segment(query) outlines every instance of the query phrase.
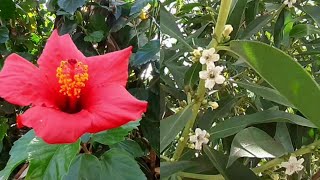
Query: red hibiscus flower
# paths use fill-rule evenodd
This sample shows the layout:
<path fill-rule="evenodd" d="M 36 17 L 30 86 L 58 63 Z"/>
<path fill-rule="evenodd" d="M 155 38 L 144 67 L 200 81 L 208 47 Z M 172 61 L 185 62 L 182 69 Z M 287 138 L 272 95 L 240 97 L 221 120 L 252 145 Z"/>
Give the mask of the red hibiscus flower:
<path fill-rule="evenodd" d="M 129 122 L 141 118 L 142 113 L 146 111 L 147 103 L 136 99 L 127 92 L 125 88 L 128 76 L 128 63 L 131 52 L 131 47 L 118 51 L 98 56 L 86 57 L 77 49 L 69 35 L 59 36 L 56 29 L 48 40 L 43 52 L 38 60 L 38 67 L 16 54 L 12 54 L 8 56 L 0 73 L 0 96 L 12 104 L 23 106 L 32 106 L 23 114 L 18 116 L 17 121 L 18 127 L 26 126 L 34 128 L 36 135 L 40 137 L 49 144 L 64 143 L 70 143 L 74 142 L 85 133 L 95 133 L 120 126 Z"/>

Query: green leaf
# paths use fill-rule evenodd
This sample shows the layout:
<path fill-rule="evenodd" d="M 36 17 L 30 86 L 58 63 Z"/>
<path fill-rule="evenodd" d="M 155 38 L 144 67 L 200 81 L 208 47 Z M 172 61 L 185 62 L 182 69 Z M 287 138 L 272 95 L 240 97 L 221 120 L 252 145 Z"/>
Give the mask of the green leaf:
<path fill-rule="evenodd" d="M 320 112 L 317 107 L 320 107 L 320 90 L 318 85 L 306 71 L 293 59 L 282 51 L 265 44 L 259 42 L 241 41 L 232 41 L 230 45 L 232 51 L 239 55 L 242 58 L 272 86 L 307 117 L 311 121 L 320 128 L 320 120 L 319 122 Z"/>
<path fill-rule="evenodd" d="M 86 0 L 58 0 L 58 4 L 60 8 L 61 8 L 67 12 L 71 13 L 69 14 L 74 14 L 74 13 L 77 9 L 77 8 L 81 7 L 85 4 Z"/>
<path fill-rule="evenodd" d="M 188 86 L 192 88 L 197 82 L 199 79 L 199 73 L 202 69 L 202 63 L 201 65 L 198 61 L 198 63 L 194 63 L 188 70 L 185 74 L 184 83 L 185 86 Z"/>
<path fill-rule="evenodd" d="M 136 0 L 132 6 L 130 11 L 130 15 L 137 13 L 138 13 L 146 6 L 147 6 L 148 3 L 152 3 L 152 0 Z"/>
<path fill-rule="evenodd" d="M 241 157 L 247 157 L 268 158 L 273 158 L 278 157 L 285 154 L 287 152 L 281 144 L 277 142 L 265 132 L 257 128 L 253 127 L 249 127 L 237 133 L 232 142 L 229 159 L 228 162 L 227 166 L 229 167 L 234 161 Z"/>
<path fill-rule="evenodd" d="M 211 136 L 209 137 L 212 139 L 223 138 L 235 134 L 248 126 L 256 124 L 275 122 L 286 122 L 303 126 L 315 128 L 316 126 L 306 119 L 300 116 L 293 114 L 288 113 L 281 111 L 271 110 L 268 110 L 264 111 L 248 115 L 238 116 L 233 117 L 225 120 L 225 121 L 219 123 L 208 131 L 209 132 Z"/>
<path fill-rule="evenodd" d="M 91 33 L 84 37 L 84 41 L 95 43 L 102 41 L 102 40 L 104 37 L 103 31 L 95 31 Z"/>
<path fill-rule="evenodd" d="M 267 87 L 261 86 L 255 84 L 244 82 L 234 82 L 237 84 L 241 87 L 242 87 L 264 98 L 280 104 L 291 107 L 294 107 L 290 102 L 277 91 L 273 89 Z"/>
<path fill-rule="evenodd" d="M 185 73 L 187 72 L 188 68 L 188 67 L 179 62 L 175 61 L 167 61 L 169 62 L 165 62 L 166 67 L 168 68 L 174 79 L 177 85 L 180 89 L 184 89 L 184 81 Z"/>
<path fill-rule="evenodd" d="M 161 179 L 169 176 L 180 171 L 182 171 L 189 168 L 197 166 L 198 165 L 194 162 L 190 161 L 180 161 L 176 162 L 160 162 Z"/>
<path fill-rule="evenodd" d="M 225 179 L 226 180 L 244 179 L 249 180 L 258 180 L 258 177 L 248 168 L 243 165 L 243 164 L 236 162 L 229 167 L 227 169 L 227 166 L 228 158 L 222 153 L 213 149 L 206 145 L 204 147 L 204 151 L 206 155 L 210 160 L 212 163 L 220 173 Z"/>
<path fill-rule="evenodd" d="M 250 38 L 250 37 L 258 32 L 272 19 L 272 15 L 262 15 L 258 17 L 251 22 L 250 23 L 247 27 L 243 32 L 241 35 L 241 39 L 246 39 Z"/>
<path fill-rule="evenodd" d="M 277 123 L 275 138 L 275 140 L 282 144 L 284 148 L 285 148 L 287 152 L 293 152 L 294 150 L 291 139 L 288 129 L 286 125 L 286 123 L 282 122 L 278 122 L 280 123 Z"/>
<path fill-rule="evenodd" d="M 4 19 L 8 19 L 14 17 L 16 6 L 16 4 L 11 0 L 0 0 L 0 17 Z"/>
<path fill-rule="evenodd" d="M 9 40 L 9 31 L 7 27 L 3 26 L 1 27 L 0 28 L 0 43 L 4 43 Z"/>
<path fill-rule="evenodd" d="M 110 147 L 113 148 L 117 149 L 121 149 L 127 152 L 133 156 L 134 157 L 140 157 L 145 155 L 145 154 L 138 143 L 135 141 L 128 139 L 129 140 L 125 140 L 120 142 L 116 144 L 111 145 Z"/>
<path fill-rule="evenodd" d="M 102 144 L 109 145 L 115 144 L 124 140 L 128 133 L 138 126 L 140 124 L 137 122 L 131 122 L 127 124 L 118 128 L 116 128 L 112 129 L 97 133 L 92 135 L 92 140 L 98 142 Z"/>
<path fill-rule="evenodd" d="M 134 158 L 127 153 L 117 149 L 110 149 L 110 150 L 103 154 L 101 158 L 102 170 L 101 180 L 103 180 L 107 177 L 108 179 L 121 180 L 132 180 L 132 179 L 134 175 L 134 179 L 145 180 L 146 180 L 146 178 L 144 174 L 141 170 Z"/>
<path fill-rule="evenodd" d="M 320 7 L 318 6 L 302 6 L 302 10 L 305 11 L 317 24 L 319 28 L 320 25 Z"/>
<path fill-rule="evenodd" d="M 72 180 L 70 179 L 79 180 L 85 180 L 96 179 L 100 179 L 101 171 L 102 169 L 101 164 L 99 160 L 96 156 L 88 154 L 79 154 L 73 161 L 71 165 L 68 174 L 62 179 L 67 180 Z"/>
<path fill-rule="evenodd" d="M 33 130 L 31 130 L 28 132 L 23 136 L 15 142 L 12 148 L 9 153 L 10 154 L 10 158 L 7 163 L 5 168 L 4 169 L 0 171 L 0 179 L 3 180 L 7 180 L 9 177 L 12 171 L 20 164 L 25 161 L 28 157 L 28 153 L 26 150 L 33 138 L 35 138 L 35 135 Z"/>
<path fill-rule="evenodd" d="M 39 179 L 40 180 L 44 179 L 49 180 L 54 180 L 61 179 L 68 171 L 72 161 L 78 153 L 80 149 L 80 141 L 75 142 L 77 143 L 62 145 L 56 145 L 48 144 L 38 138 L 34 138 L 27 149 L 27 151 L 29 154 L 29 163 L 30 161 L 28 173 L 25 180 L 35 180 Z"/>
<path fill-rule="evenodd" d="M 320 30 L 314 26 L 309 24 L 298 24 L 294 26 L 293 27 L 290 32 L 290 37 L 300 38 L 303 37 L 314 34 L 320 34 Z"/>
<path fill-rule="evenodd" d="M 174 140 L 176 136 L 183 128 L 187 122 L 191 118 L 192 114 L 192 107 L 193 106 L 189 105 L 179 112 L 160 121 L 160 152 L 161 152 Z"/>
<path fill-rule="evenodd" d="M 176 18 L 172 15 L 162 6 L 161 5 L 160 12 L 160 17 L 161 15 L 160 22 L 160 28 L 163 33 L 167 34 L 172 37 L 177 39 L 179 42 L 183 43 L 184 46 L 188 48 L 188 51 L 193 51 L 193 49 L 185 40 L 180 30 L 175 22 Z"/>
<path fill-rule="evenodd" d="M 154 59 L 158 59 L 156 58 L 155 57 L 158 52 L 159 52 L 160 48 L 160 40 L 152 40 L 146 44 L 136 52 L 134 59 L 132 59 L 130 63 L 134 66 L 138 66 L 146 63 Z"/>
<path fill-rule="evenodd" d="M 59 29 L 59 35 L 70 34 L 77 28 L 77 22 L 74 20 L 72 20 L 66 19 Z"/>
<path fill-rule="evenodd" d="M 240 25 L 243 20 L 242 18 L 244 14 L 246 8 L 247 2 L 247 0 L 236 0 L 231 2 L 234 4 L 232 5 L 233 7 L 230 15 L 227 22 L 229 22 L 226 24 L 231 24 L 233 28 L 233 32 L 231 33 L 231 37 L 235 37 L 235 36 L 238 32 Z"/>

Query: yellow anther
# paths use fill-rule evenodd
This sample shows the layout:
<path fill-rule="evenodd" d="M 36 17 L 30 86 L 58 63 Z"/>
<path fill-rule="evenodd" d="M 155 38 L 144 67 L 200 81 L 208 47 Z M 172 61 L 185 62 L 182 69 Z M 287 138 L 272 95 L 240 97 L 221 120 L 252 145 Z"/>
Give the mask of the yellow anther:
<path fill-rule="evenodd" d="M 61 61 L 60 65 L 56 70 L 56 76 L 58 79 L 58 83 L 60 84 L 60 88 L 59 92 L 67 96 L 79 98 L 81 93 L 81 89 L 86 86 L 85 85 L 86 81 L 89 79 L 88 70 L 88 65 L 87 65 L 82 62 L 72 59 L 71 60 Z"/>

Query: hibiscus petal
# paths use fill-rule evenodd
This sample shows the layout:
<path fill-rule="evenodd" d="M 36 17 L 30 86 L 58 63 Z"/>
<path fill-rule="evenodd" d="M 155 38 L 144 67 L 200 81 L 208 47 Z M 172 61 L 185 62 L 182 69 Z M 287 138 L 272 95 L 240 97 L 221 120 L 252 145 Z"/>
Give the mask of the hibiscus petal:
<path fill-rule="evenodd" d="M 41 71 L 46 74 L 51 86 L 53 86 L 53 88 L 58 89 L 59 87 L 58 81 L 56 77 L 56 70 L 62 60 L 72 59 L 76 59 L 81 61 L 85 60 L 85 56 L 79 51 L 73 42 L 69 34 L 66 34 L 62 36 L 59 36 L 57 30 L 54 30 L 53 32 L 47 41 L 47 42 L 43 51 L 37 62 Z"/>
<path fill-rule="evenodd" d="M 92 89 L 82 97 L 82 102 L 83 108 L 95 115 L 95 119 L 92 120 L 91 128 L 89 132 L 93 133 L 113 128 L 118 127 L 127 123 L 141 118 L 143 113 L 147 110 L 147 102 L 140 101 L 133 97 L 123 86 L 114 84 L 108 86 L 97 88 Z"/>
<path fill-rule="evenodd" d="M 16 54 L 10 54 L 5 61 L 4 66 L 0 73 L 0 96 L 9 102 L 13 104 L 24 106 L 31 105 L 29 104 L 38 105 L 53 106 L 53 99 L 47 86 L 46 80 L 37 67 L 28 61 Z"/>
<path fill-rule="evenodd" d="M 42 138 L 46 143 L 53 144 L 72 143 L 78 140 L 83 134 L 87 132 L 87 131 L 90 126 L 92 115 L 87 111 L 83 110 L 78 113 L 73 114 L 69 114 L 56 109 L 37 106 L 29 109 L 23 114 L 18 117 L 18 120 L 25 126 L 31 127 L 34 129 L 37 136 Z"/>
<path fill-rule="evenodd" d="M 128 47 L 128 48 L 122 50 L 109 53 L 108 53 L 104 55 L 88 57 L 86 62 L 87 62 L 89 69 L 89 79 L 87 83 L 88 85 L 92 87 L 103 86 L 107 84 L 113 84 L 111 83 L 119 84 L 123 86 L 125 86 L 127 81 L 128 75 L 128 71 L 129 59 L 132 53 L 132 47 Z"/>

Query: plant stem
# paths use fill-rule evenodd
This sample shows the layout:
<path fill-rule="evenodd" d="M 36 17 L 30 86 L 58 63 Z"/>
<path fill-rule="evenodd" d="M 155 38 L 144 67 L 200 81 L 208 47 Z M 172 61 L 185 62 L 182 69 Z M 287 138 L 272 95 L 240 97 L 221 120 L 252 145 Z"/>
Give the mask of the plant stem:
<path fill-rule="evenodd" d="M 221 4 L 220 7 L 217 21 L 214 34 L 216 38 L 213 38 L 210 43 L 209 46 L 210 47 L 215 47 L 221 42 L 223 38 L 222 34 L 224 30 L 224 27 L 226 23 L 229 13 L 232 1 L 233 0 L 221 0 Z"/>
<path fill-rule="evenodd" d="M 320 145 L 320 140 L 318 140 L 302 148 L 291 153 L 272 160 L 266 163 L 261 166 L 253 168 L 252 171 L 257 174 L 265 171 L 275 167 L 281 163 L 288 160 L 288 156 L 289 157 L 292 155 L 296 156 L 300 156 L 305 154 L 312 153 L 315 149 L 319 149 Z M 209 180 L 213 179 L 218 180 L 223 179 L 223 176 L 221 175 L 206 175 L 191 173 L 181 172 L 180 171 L 179 176 L 196 179 L 203 180 Z"/>
<path fill-rule="evenodd" d="M 192 129 L 196 120 L 197 115 L 201 106 L 201 104 L 204 98 L 205 92 L 205 81 L 206 80 L 200 79 L 199 84 L 196 95 L 195 102 L 192 109 L 193 113 L 191 118 L 186 124 L 182 133 L 182 139 L 181 141 L 179 140 L 177 147 L 173 156 L 173 160 L 178 160 L 180 157 L 188 141 L 189 137 L 190 129 Z M 208 48 L 213 47 L 217 47 L 219 41 L 220 43 L 222 36 L 222 35 L 224 28 L 229 12 L 232 0 L 221 0 L 221 3 L 219 13 L 215 30 L 215 34 L 218 40 L 218 41 L 213 38 L 211 42 L 218 42 L 216 43 L 210 44 L 209 43 Z M 206 70 L 206 65 L 202 65 L 202 70 Z"/>

